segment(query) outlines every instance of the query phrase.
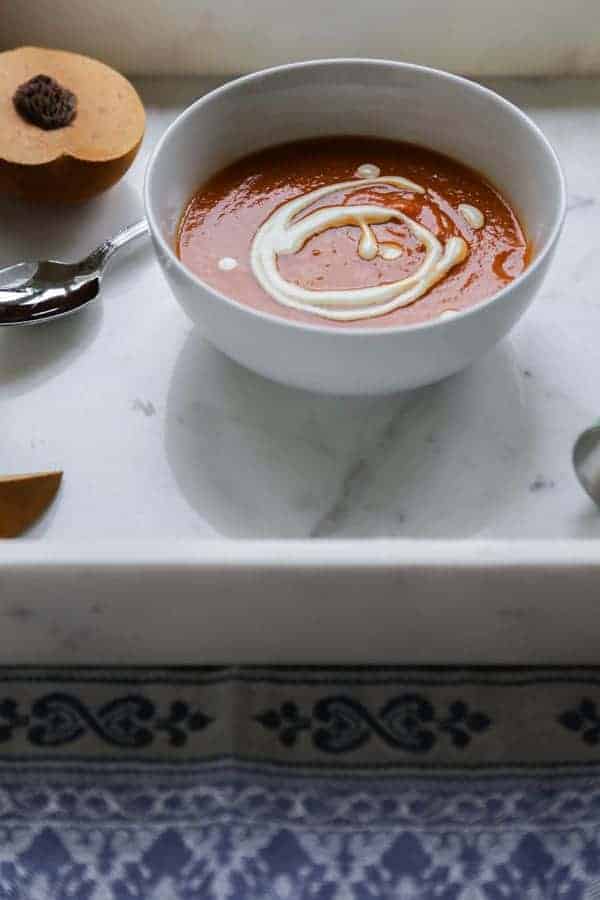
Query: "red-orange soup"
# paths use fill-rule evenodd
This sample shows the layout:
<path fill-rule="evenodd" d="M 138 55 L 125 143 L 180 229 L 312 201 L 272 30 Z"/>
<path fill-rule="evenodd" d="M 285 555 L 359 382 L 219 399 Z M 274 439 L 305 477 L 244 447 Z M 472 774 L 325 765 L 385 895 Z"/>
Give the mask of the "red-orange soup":
<path fill-rule="evenodd" d="M 246 305 L 287 319 L 348 327 L 376 327 L 418 323 L 436 318 L 446 311 L 461 311 L 498 292 L 522 272 L 530 260 L 527 239 L 514 211 L 496 189 L 479 174 L 451 158 L 411 144 L 359 137 L 337 137 L 295 142 L 270 148 L 246 157 L 217 173 L 194 194 L 183 214 L 177 236 L 177 253 L 185 265 L 219 292 Z M 407 278 L 425 264 L 429 244 L 422 242 L 418 228 L 425 228 L 443 250 L 456 237 L 465 255 L 415 299 L 389 312 L 347 321 L 331 321 L 326 307 L 319 307 L 319 314 L 285 305 L 260 283 L 251 259 L 252 246 L 258 231 L 287 201 L 325 186 L 348 181 L 353 185 L 319 198 L 289 220 L 290 227 L 321 208 L 385 206 L 411 220 L 367 221 L 376 243 L 361 256 L 357 249 L 363 231 L 359 223 L 329 226 L 309 237 L 298 250 L 276 255 L 277 272 L 285 281 L 312 292 L 347 291 L 391 284 Z M 388 176 L 400 176 L 423 188 L 423 193 L 383 182 Z M 360 185 L 357 170 L 366 165 L 381 181 Z M 479 221 L 463 207 L 463 203 L 480 213 Z M 390 259 L 382 248 L 392 247 Z"/>

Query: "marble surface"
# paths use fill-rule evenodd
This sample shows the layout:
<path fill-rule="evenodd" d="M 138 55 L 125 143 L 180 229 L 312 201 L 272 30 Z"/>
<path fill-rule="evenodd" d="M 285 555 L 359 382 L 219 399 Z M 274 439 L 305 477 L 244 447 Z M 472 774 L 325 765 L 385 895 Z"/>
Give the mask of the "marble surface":
<path fill-rule="evenodd" d="M 600 80 L 502 80 L 490 85 L 529 112 L 553 142 L 566 170 L 570 200 L 566 226 L 553 267 L 534 306 L 509 337 L 473 368 L 436 386 L 405 395 L 356 400 L 325 398 L 274 385 L 238 367 L 208 346 L 171 297 L 147 243 L 115 263 L 105 282 L 102 301 L 78 316 L 36 328 L 0 331 L 0 471 L 8 473 L 63 468 L 64 484 L 57 502 L 28 536 L 34 540 L 211 538 L 225 537 L 586 538 L 600 537 L 600 515 L 578 486 L 570 466 L 571 446 L 578 432 L 600 415 L 600 166 Z M 24 256 L 77 257 L 125 223 L 140 217 L 143 173 L 150 150 L 173 116 L 215 82 L 147 80 L 137 82 L 149 112 L 149 130 L 139 157 L 124 182 L 91 205 L 58 215 L 3 201 L 0 207 L 0 265 Z"/>

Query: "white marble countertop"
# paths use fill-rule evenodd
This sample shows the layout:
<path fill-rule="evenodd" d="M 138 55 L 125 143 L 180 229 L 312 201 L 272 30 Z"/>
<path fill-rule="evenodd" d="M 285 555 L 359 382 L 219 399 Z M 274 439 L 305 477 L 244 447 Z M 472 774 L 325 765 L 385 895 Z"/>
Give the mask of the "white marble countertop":
<path fill-rule="evenodd" d="M 570 200 L 565 230 L 552 270 L 534 306 L 505 341 L 471 369 L 443 383 L 408 395 L 356 400 L 317 397 L 272 384 L 236 366 L 207 345 L 170 296 L 148 244 L 133 251 L 106 276 L 102 302 L 75 317 L 36 328 L 0 331 L 0 472 L 64 469 L 64 484 L 54 506 L 25 539 L 3 544 L 0 558 L 0 660 L 19 662 L 354 661 L 585 662 L 596 661 L 600 515 L 579 487 L 571 468 L 571 444 L 580 430 L 600 415 L 600 204 L 600 80 L 499 81 L 491 85 L 528 111 L 555 145 L 566 169 Z M 98 201 L 66 213 L 42 212 L 5 201 L 0 204 L 0 265 L 24 256 L 76 257 L 142 213 L 141 188 L 148 153 L 170 120 L 209 85 L 204 81 L 139 81 L 150 121 L 142 152 L 124 182 Z M 317 540 L 281 544 L 277 538 L 356 538 L 352 543 Z"/>
<path fill-rule="evenodd" d="M 502 80 L 491 85 L 530 113 L 555 145 L 566 171 L 570 200 L 566 226 L 553 267 L 533 308 L 505 341 L 473 368 L 439 385 L 406 395 L 356 400 L 325 398 L 274 385 L 236 366 L 206 344 L 172 299 L 148 244 L 116 264 L 104 283 L 102 302 L 76 317 L 33 329 L 5 330 L 0 334 L 0 472 L 64 469 L 64 486 L 51 512 L 29 533 L 30 540 L 119 539 L 162 539 L 241 537 L 569 538 L 600 537 L 600 516 L 581 491 L 571 471 L 570 450 L 578 431 L 600 415 L 600 165 L 600 80 Z M 24 256 L 76 257 L 122 225 L 140 217 L 143 173 L 150 150 L 172 117 L 210 85 L 205 81 L 147 81 L 138 81 L 150 117 L 142 152 L 124 181 L 100 200 L 65 214 L 45 213 L 4 201 L 0 208 L 0 265 Z"/>

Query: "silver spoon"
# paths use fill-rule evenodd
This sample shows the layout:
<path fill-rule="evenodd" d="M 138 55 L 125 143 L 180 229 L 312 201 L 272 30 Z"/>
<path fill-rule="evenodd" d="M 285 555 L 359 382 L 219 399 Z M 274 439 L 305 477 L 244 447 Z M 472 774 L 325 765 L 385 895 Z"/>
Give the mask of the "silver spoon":
<path fill-rule="evenodd" d="M 125 227 L 112 238 L 105 241 L 80 262 L 70 263 L 52 260 L 41 260 L 37 262 L 20 262 L 0 270 L 0 325 L 30 325 L 73 313 L 95 298 L 99 293 L 101 280 L 108 262 L 116 252 L 131 241 L 148 233 L 150 228 L 144 219 L 135 224 Z"/>
<path fill-rule="evenodd" d="M 575 444 L 573 451 L 573 464 L 578 478 L 582 487 L 595 502 L 600 505 L 600 419 L 589 428 L 582 432 Z"/>

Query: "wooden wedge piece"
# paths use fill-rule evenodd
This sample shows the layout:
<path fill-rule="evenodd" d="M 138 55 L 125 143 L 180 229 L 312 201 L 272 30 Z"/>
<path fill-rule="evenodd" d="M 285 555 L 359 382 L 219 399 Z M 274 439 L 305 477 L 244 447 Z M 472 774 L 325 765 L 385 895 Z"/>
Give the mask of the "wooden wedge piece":
<path fill-rule="evenodd" d="M 57 493 L 62 477 L 61 471 L 18 475 L 0 476 L 0 538 L 9 538 L 18 536 L 37 521 L 49 506 Z"/>

